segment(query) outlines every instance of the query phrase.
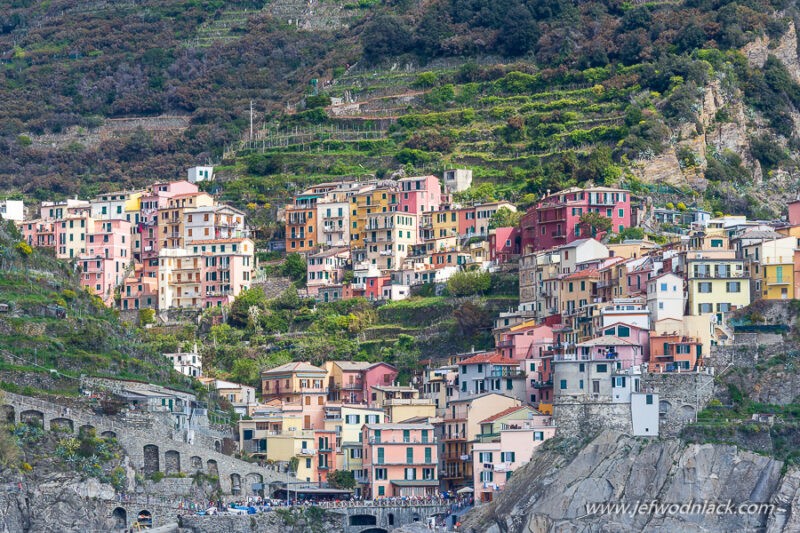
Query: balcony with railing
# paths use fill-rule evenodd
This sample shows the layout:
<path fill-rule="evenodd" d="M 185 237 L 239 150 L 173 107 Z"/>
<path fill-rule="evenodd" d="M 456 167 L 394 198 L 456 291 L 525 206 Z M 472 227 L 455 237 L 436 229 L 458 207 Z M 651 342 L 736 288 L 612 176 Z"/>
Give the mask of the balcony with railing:
<path fill-rule="evenodd" d="M 374 437 L 370 437 L 368 441 L 370 445 L 371 444 L 434 444 L 438 443 L 438 438 L 434 437 L 425 439 L 415 438 L 411 438 L 407 439 L 403 438 L 397 438 L 389 439 L 383 438 L 377 439 Z"/>
<path fill-rule="evenodd" d="M 503 366 L 499 367 L 493 367 L 490 372 L 488 377 L 493 378 L 512 378 L 525 377 L 525 373 L 517 367 L 510 367 Z"/>
<path fill-rule="evenodd" d="M 553 381 L 551 377 L 550 379 L 546 380 L 531 380 L 531 385 L 532 383 L 533 388 L 537 389 L 552 388 L 553 386 Z"/>

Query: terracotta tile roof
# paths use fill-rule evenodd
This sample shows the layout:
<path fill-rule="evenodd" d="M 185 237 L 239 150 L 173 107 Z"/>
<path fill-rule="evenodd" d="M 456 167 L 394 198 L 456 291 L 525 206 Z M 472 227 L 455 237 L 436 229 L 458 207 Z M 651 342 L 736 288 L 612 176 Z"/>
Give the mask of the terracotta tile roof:
<path fill-rule="evenodd" d="M 508 415 L 527 408 L 526 406 L 515 406 L 506 409 L 495 414 L 485 419 L 480 422 L 481 424 L 485 423 L 489 423 Z"/>
<path fill-rule="evenodd" d="M 487 352 L 489 353 L 478 354 L 468 358 L 458 363 L 460 365 L 464 365 L 488 363 L 501 364 L 508 364 L 515 365 L 520 363 L 512 359 L 503 357 L 502 355 L 496 352 Z"/>
<path fill-rule="evenodd" d="M 577 279 L 600 276 L 596 268 L 589 268 L 587 269 L 581 270 L 573 273 L 565 277 L 566 280 L 573 279 Z"/>

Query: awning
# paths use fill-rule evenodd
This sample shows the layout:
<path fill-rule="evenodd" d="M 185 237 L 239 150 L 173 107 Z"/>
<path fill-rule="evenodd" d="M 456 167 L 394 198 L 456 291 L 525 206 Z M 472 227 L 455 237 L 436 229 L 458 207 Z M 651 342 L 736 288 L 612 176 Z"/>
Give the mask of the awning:
<path fill-rule="evenodd" d="M 402 487 L 429 486 L 439 486 L 439 480 L 392 480 L 390 484 Z"/>

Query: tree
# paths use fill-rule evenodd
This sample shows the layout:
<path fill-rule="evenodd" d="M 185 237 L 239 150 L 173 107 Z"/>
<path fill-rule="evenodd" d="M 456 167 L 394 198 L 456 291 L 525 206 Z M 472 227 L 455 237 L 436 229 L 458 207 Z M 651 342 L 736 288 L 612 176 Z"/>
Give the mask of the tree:
<path fill-rule="evenodd" d="M 138 316 L 139 320 L 139 325 L 143 327 L 147 325 L 155 323 L 155 314 L 156 316 L 155 310 L 148 308 L 144 308 L 139 310 Z"/>
<path fill-rule="evenodd" d="M 361 36 L 365 60 L 372 62 L 376 62 L 386 57 L 398 55 L 407 51 L 411 43 L 411 35 L 408 28 L 400 18 L 392 15 L 379 15 L 367 24 Z"/>
<path fill-rule="evenodd" d="M 462 271 L 454 274 L 448 279 L 447 286 L 451 295 L 456 296 L 466 296 L 485 292 L 491 287 L 491 277 L 488 272 L 478 271 L 472 271 L 466 272 Z"/>
<path fill-rule="evenodd" d="M 595 212 L 590 211 L 581 215 L 580 220 L 581 231 L 584 236 L 589 237 L 594 237 L 601 233 L 607 232 L 612 227 L 612 220 Z"/>
<path fill-rule="evenodd" d="M 508 11 L 503 24 L 502 29 L 498 38 L 498 47 L 506 56 L 518 56 L 523 55 L 533 48 L 540 36 L 540 31 L 537 23 L 531 14 L 528 8 L 521 4 L 517 4 Z"/>
<path fill-rule="evenodd" d="M 238 327 L 246 327 L 250 322 L 251 313 L 250 308 L 255 307 L 262 309 L 266 308 L 267 299 L 264 291 L 260 288 L 256 287 L 243 291 L 239 294 L 231 305 L 229 319 L 232 325 Z"/>
<path fill-rule="evenodd" d="M 357 485 L 352 471 L 342 470 L 334 470 L 328 474 L 328 483 L 335 488 L 347 490 L 352 490 Z"/>
<path fill-rule="evenodd" d="M 258 364 L 255 360 L 247 358 L 242 358 L 234 361 L 231 370 L 231 378 L 234 382 L 250 385 L 254 385 L 259 381 L 260 373 Z"/>
<path fill-rule="evenodd" d="M 523 213 L 519 211 L 513 211 L 506 207 L 501 207 L 492 216 L 489 223 L 489 228 L 513 227 L 517 227 L 520 223 Z"/>
<path fill-rule="evenodd" d="M 296 282 L 304 282 L 306 279 L 307 265 L 305 259 L 299 254 L 295 253 L 291 253 L 286 256 L 285 262 L 281 266 L 281 273 Z"/>

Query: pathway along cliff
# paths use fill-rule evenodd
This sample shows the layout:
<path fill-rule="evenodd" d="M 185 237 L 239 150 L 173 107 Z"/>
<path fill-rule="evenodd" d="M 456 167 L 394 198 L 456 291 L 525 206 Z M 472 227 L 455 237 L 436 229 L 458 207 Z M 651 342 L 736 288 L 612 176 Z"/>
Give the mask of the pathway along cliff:
<path fill-rule="evenodd" d="M 574 453 L 578 445 L 559 439 L 539 448 L 528 465 L 516 472 L 504 491 L 491 503 L 477 508 L 463 521 L 463 530 L 472 533 L 616 532 L 671 531 L 684 533 L 701 532 L 762 531 L 771 533 L 800 531 L 800 470 L 793 469 L 783 472 L 783 463 L 730 445 L 712 444 L 686 444 L 678 439 L 655 440 L 630 437 L 606 430 Z M 615 507 L 595 507 L 610 504 Z"/>

